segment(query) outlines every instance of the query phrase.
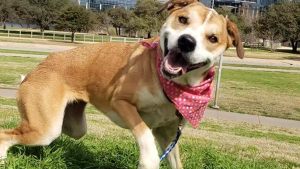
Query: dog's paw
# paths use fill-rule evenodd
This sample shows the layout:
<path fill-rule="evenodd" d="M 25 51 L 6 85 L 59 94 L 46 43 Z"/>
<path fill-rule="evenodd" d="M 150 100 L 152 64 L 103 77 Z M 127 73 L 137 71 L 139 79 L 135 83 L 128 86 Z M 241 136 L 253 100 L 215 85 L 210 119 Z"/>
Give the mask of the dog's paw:
<path fill-rule="evenodd" d="M 142 159 L 141 158 L 139 164 L 138 169 L 159 169 L 159 164 L 160 160 L 158 156 L 155 156 L 151 157 L 146 157 Z"/>

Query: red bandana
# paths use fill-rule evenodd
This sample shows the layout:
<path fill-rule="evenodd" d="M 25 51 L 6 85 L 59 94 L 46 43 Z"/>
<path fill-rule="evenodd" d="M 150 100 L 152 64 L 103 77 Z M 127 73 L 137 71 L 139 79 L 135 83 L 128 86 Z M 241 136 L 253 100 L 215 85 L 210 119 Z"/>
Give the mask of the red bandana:
<path fill-rule="evenodd" d="M 175 105 L 177 109 L 182 115 L 186 119 L 191 123 L 194 128 L 197 128 L 199 123 L 203 116 L 204 112 L 207 107 L 209 101 L 211 100 L 213 91 L 213 87 L 212 83 L 214 78 L 215 72 L 215 68 L 212 68 L 202 83 L 197 86 L 181 85 L 174 82 L 163 77 L 161 73 L 160 69 L 162 65 L 162 58 L 157 53 L 157 63 L 156 63 L 160 81 L 164 90 L 166 94 L 169 98 Z M 153 49 L 158 46 L 158 42 L 153 43 L 141 42 L 142 45 L 148 48 Z"/>

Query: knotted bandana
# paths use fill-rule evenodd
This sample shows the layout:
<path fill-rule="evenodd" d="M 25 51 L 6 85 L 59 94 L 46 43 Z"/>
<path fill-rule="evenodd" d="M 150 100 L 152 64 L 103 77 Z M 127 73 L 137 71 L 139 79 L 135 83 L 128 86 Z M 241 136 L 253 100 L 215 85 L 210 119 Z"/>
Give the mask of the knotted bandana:
<path fill-rule="evenodd" d="M 207 107 L 209 101 L 211 100 L 213 91 L 213 85 L 212 83 L 214 78 L 215 72 L 215 68 L 210 69 L 210 70 L 202 83 L 196 86 L 182 85 L 176 83 L 163 77 L 160 70 L 162 65 L 163 59 L 159 56 L 159 52 L 157 52 L 157 60 L 156 65 L 157 67 L 157 71 L 159 75 L 160 82 L 166 94 L 169 98 L 175 105 L 176 109 L 181 113 L 183 117 L 191 123 L 194 128 L 197 128 L 199 123 L 204 115 L 204 112 Z M 153 43 L 141 42 L 142 45 L 150 49 L 154 49 L 158 46 L 158 42 Z"/>

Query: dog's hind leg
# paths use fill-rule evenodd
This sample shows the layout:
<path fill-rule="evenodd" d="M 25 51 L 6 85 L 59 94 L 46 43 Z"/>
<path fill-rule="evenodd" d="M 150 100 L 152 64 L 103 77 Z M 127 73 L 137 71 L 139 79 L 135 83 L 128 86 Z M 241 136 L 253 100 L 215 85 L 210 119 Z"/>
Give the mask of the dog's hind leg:
<path fill-rule="evenodd" d="M 155 137 L 159 144 L 162 151 L 164 152 L 170 145 L 175 139 L 177 134 L 178 124 L 179 124 L 177 120 L 173 122 L 173 123 L 166 126 L 161 127 L 153 129 L 152 131 Z M 179 149 L 178 142 L 175 147 L 172 150 L 166 157 L 167 162 L 170 166 L 173 169 L 182 169 L 182 166 L 179 153 Z"/>
<path fill-rule="evenodd" d="M 75 139 L 79 139 L 85 135 L 87 131 L 87 126 L 86 119 L 85 108 L 87 103 L 81 100 L 77 100 L 73 102 L 68 104 L 65 110 L 65 113 L 63 123 L 62 132 L 67 135 Z"/>
<path fill-rule="evenodd" d="M 38 91 L 34 86 L 39 86 L 37 85 L 31 85 L 23 84 L 19 89 L 17 98 L 19 111 L 21 116 L 21 122 L 19 126 L 12 130 L 8 130 L 0 131 L 0 158 L 3 160 L 7 155 L 7 150 L 12 146 L 17 144 L 21 145 L 36 146 L 41 146 L 48 145 L 61 134 L 64 112 L 66 105 L 68 101 L 65 96 L 65 92 L 63 87 L 54 83 L 47 86 L 41 86 Z"/>

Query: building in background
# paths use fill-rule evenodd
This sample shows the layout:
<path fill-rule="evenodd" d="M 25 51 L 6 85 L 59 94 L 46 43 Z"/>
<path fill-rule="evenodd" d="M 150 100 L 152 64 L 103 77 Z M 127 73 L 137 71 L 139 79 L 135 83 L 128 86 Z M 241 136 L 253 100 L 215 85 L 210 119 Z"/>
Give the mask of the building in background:
<path fill-rule="evenodd" d="M 84 6 L 88 9 L 90 9 L 96 11 L 101 10 L 105 10 L 110 8 L 121 7 L 125 7 L 127 9 L 132 9 L 136 3 L 136 0 L 78 0 L 78 3 L 83 6 Z"/>
<path fill-rule="evenodd" d="M 197 0 L 202 3 L 207 7 L 211 8 L 212 6 L 212 4 L 213 0 Z"/>
<path fill-rule="evenodd" d="M 276 2 L 278 1 L 276 0 L 197 0 L 202 3 L 206 6 L 212 8 L 221 7 L 232 11 L 233 13 L 243 15 L 247 17 L 248 18 L 257 18 L 260 14 L 263 9 Z M 129 10 L 130 9 L 132 9 L 135 5 L 137 0 L 73 0 L 76 1 L 81 5 L 84 6 L 88 9 L 92 10 L 97 11 L 101 10 L 102 11 L 106 10 L 110 8 L 120 7 L 124 7 Z M 169 0 L 154 0 L 164 3 L 165 3 Z"/>
<path fill-rule="evenodd" d="M 169 1 L 170 0 L 155 0 L 162 3 L 165 3 Z"/>
<path fill-rule="evenodd" d="M 229 10 L 235 14 L 237 14 L 242 15 L 251 20 L 252 19 L 259 17 L 263 9 L 267 8 L 268 6 L 277 2 L 277 0 L 198 0 L 198 1 L 203 3 L 206 6 L 211 8 L 213 7 L 214 8 L 221 7 L 225 9 L 225 10 Z"/>

